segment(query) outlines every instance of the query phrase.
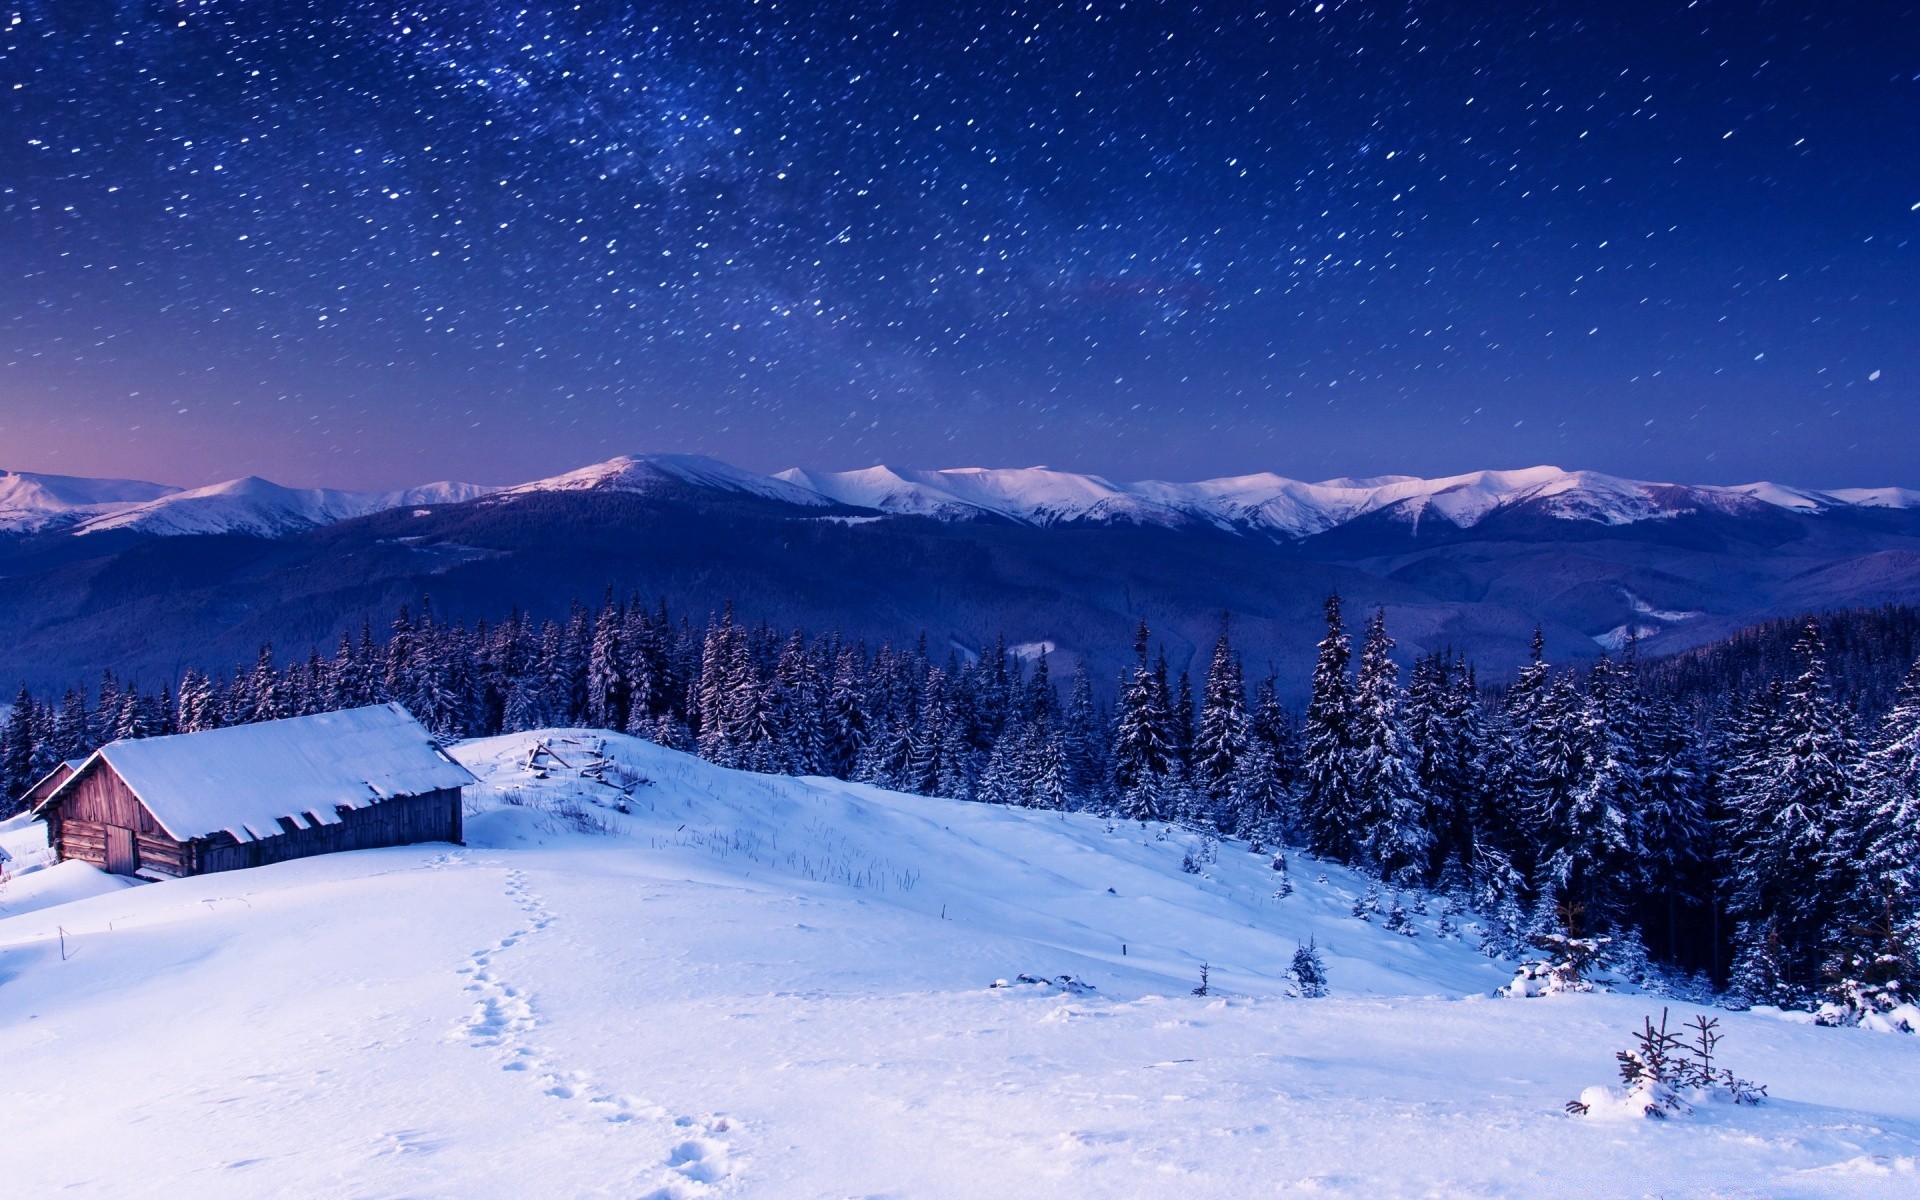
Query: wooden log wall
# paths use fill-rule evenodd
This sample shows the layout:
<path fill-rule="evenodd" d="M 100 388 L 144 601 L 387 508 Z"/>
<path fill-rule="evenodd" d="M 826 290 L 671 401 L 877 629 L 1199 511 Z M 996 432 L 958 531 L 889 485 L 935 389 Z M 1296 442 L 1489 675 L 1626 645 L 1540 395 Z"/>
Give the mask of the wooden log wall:
<path fill-rule="evenodd" d="M 177 876 L 191 874 L 192 855 L 189 845 L 171 838 L 108 764 L 95 763 L 48 812 L 50 842 L 60 859 L 78 859 L 106 869 L 106 825 L 133 830 L 140 873 Z"/>
<path fill-rule="evenodd" d="M 417 796 L 382 801 L 363 808 L 338 810 L 339 822 L 313 827 L 308 819 L 283 818 L 281 835 L 245 843 L 237 842 L 224 833 L 197 842 L 198 872 L 225 871 L 333 852 L 433 841 L 461 841 L 462 835 L 460 789 L 443 789 Z"/>

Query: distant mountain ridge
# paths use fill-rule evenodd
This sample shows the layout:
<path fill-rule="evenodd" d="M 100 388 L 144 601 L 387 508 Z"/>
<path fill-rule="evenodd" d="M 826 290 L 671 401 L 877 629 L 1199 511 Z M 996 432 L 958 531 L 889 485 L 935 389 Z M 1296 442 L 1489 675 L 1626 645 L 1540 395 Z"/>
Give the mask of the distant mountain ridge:
<path fill-rule="evenodd" d="M 254 477 L 186 490 L 151 483 L 0 472 L 0 532 L 27 533 L 64 530 L 80 536 L 115 529 L 162 537 L 232 533 L 273 538 L 394 509 L 569 492 L 653 493 L 683 489 L 745 495 L 804 508 L 830 506 L 946 521 L 997 520 L 1041 528 L 1073 524 L 1193 525 L 1284 540 L 1312 538 L 1376 514 L 1415 530 L 1428 523 L 1469 530 L 1496 513 L 1523 512 L 1545 518 L 1617 526 L 1704 512 L 1737 517 L 1780 512 L 1815 515 L 1840 509 L 1920 509 L 1920 490 L 1897 488 L 1806 489 L 1775 484 L 1706 485 L 1647 482 L 1550 466 L 1478 472 L 1430 479 L 1404 475 L 1306 482 L 1266 473 L 1182 483 L 1152 480 L 1129 483 L 1048 468 L 910 470 L 883 466 L 836 473 L 795 468 L 767 476 L 702 456 L 659 454 L 618 457 L 547 478 L 505 487 L 443 482 L 388 492 L 288 488 Z"/>
<path fill-rule="evenodd" d="M 1106 680 L 1126 666 L 1134 629 L 1145 618 L 1177 669 L 1202 662 L 1226 612 L 1249 661 L 1293 687 L 1309 677 L 1323 599 L 1336 590 L 1357 613 L 1384 608 L 1403 657 L 1450 649 L 1477 662 L 1491 679 L 1523 662 L 1536 626 L 1562 661 L 1626 648 L 1651 656 L 1705 643 L 1760 620 L 1820 609 L 1920 602 L 1920 493 L 1899 489 L 1823 491 L 1770 484 L 1732 486 L 1653 483 L 1546 467 L 1425 479 L 1401 476 L 1304 482 L 1266 473 L 1191 483 L 1125 482 L 1045 468 L 757 473 L 697 455 L 630 455 L 505 488 L 451 482 L 383 493 L 289 488 L 253 478 L 188 491 L 150 483 L 0 473 L 0 681 L 62 687 L 109 670 L 151 679 L 248 660 L 267 642 L 288 654 L 324 646 L 429 594 L 443 617 L 495 621 L 510 612 L 557 618 L 614 590 L 697 616 L 733 606 L 746 619 L 901 644 L 920 637 L 964 655 L 1004 634 L 1010 646 L 1049 645 L 1058 670 L 1082 663 Z"/>

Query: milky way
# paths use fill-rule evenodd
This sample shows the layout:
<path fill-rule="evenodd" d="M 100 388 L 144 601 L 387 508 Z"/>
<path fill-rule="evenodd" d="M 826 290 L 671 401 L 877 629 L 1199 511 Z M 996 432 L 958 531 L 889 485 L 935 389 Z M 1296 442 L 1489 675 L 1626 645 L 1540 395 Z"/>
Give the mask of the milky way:
<path fill-rule="evenodd" d="M 1919 483 L 1920 334 L 1912 237 L 1920 216 L 1920 14 L 1912 5 L 1105 4 L 583 4 L 38 1 L 0 10 L 0 86 L 9 102 L 0 146 L 0 465 L 203 478 L 247 469 L 371 485 L 424 472 L 508 479 L 615 451 L 699 448 L 754 466 L 1039 461 L 1126 474 L 1439 470 L 1541 461 L 1706 480 L 1765 472 L 1807 483 Z"/>

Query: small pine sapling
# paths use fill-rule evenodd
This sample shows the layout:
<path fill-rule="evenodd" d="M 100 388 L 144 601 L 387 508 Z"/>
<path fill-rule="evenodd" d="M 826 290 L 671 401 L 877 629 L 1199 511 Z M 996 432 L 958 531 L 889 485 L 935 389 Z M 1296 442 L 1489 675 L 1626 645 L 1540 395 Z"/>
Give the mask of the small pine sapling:
<path fill-rule="evenodd" d="M 1306 944 L 1298 946 L 1287 973 L 1296 994 L 1302 998 L 1325 998 L 1328 993 L 1328 979 L 1325 964 L 1312 937 Z"/>
<path fill-rule="evenodd" d="M 1687 1026 L 1693 1033 L 1691 1042 L 1680 1032 L 1669 1030 L 1669 1011 L 1663 1007 L 1661 1024 L 1655 1027 L 1649 1015 L 1634 1035 L 1635 1047 L 1615 1053 L 1623 1089 L 1591 1087 L 1564 1107 L 1569 1114 L 1661 1119 L 1693 1111 L 1691 1101 L 1722 1098 L 1736 1104 L 1759 1104 L 1766 1098 L 1766 1088 L 1716 1066 L 1714 1057 L 1719 1038 L 1717 1018 L 1698 1016 Z"/>
<path fill-rule="evenodd" d="M 1382 929 L 1408 937 L 1417 937 L 1419 932 L 1409 915 L 1408 911 L 1401 903 L 1399 897 L 1396 893 L 1383 922 Z"/>
<path fill-rule="evenodd" d="M 1199 985 L 1191 991 L 1193 995 L 1204 997 L 1210 995 L 1210 963 L 1203 962 L 1201 970 Z"/>
<path fill-rule="evenodd" d="M 1373 916 L 1382 912 L 1380 890 L 1377 884 L 1370 882 L 1365 892 L 1354 901 L 1350 911 L 1353 916 L 1363 921 L 1371 921 Z"/>

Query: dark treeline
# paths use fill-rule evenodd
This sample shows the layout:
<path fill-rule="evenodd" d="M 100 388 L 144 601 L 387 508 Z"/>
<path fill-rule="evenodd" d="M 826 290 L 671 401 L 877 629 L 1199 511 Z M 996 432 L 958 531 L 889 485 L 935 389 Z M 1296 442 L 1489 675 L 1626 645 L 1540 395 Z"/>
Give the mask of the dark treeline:
<path fill-rule="evenodd" d="M 1683 669 L 1604 659 L 1584 670 L 1553 668 L 1537 636 L 1532 660 L 1504 690 L 1481 689 L 1471 666 L 1446 653 L 1419 658 L 1403 680 L 1382 615 L 1366 622 L 1357 652 L 1333 597 L 1305 711 L 1289 712 L 1271 675 L 1249 686 L 1225 623 L 1200 682 L 1170 670 L 1143 623 L 1117 687 L 1080 671 L 1057 681 L 1044 654 L 1023 660 L 1000 644 L 974 656 L 780 631 L 724 613 L 698 626 L 658 605 L 609 600 L 597 612 L 578 605 L 564 621 L 461 624 L 403 608 L 382 639 L 368 625 L 334 651 L 280 665 L 269 650 L 223 679 L 193 673 L 150 692 L 114 677 L 43 700 L 22 689 L 0 734 L 0 783 L 12 797 L 55 765 L 114 739 L 192 731 L 394 700 L 447 738 L 570 725 L 625 731 L 733 768 L 834 776 L 910 792 L 1187 825 L 1262 846 L 1293 843 L 1400 887 L 1441 889 L 1480 912 L 1488 952 L 1516 955 L 1561 936 L 1608 937 L 1754 1001 L 1804 1005 L 1824 988 L 1880 986 L 1911 970 L 1920 864 L 1920 668 L 1869 723 L 1834 694 L 1823 623 L 1802 621 L 1783 660 L 1759 634 L 1722 658 L 1696 656 Z"/>
<path fill-rule="evenodd" d="M 1746 696 L 1795 677 L 1801 668 L 1795 647 L 1808 617 L 1778 619 L 1744 629 L 1711 644 L 1647 662 L 1641 678 L 1648 692 L 1712 711 L 1732 697 Z M 1901 604 L 1820 614 L 1818 619 L 1835 696 L 1861 717 L 1876 719 L 1892 705 L 1910 664 L 1920 655 L 1920 610 Z"/>

